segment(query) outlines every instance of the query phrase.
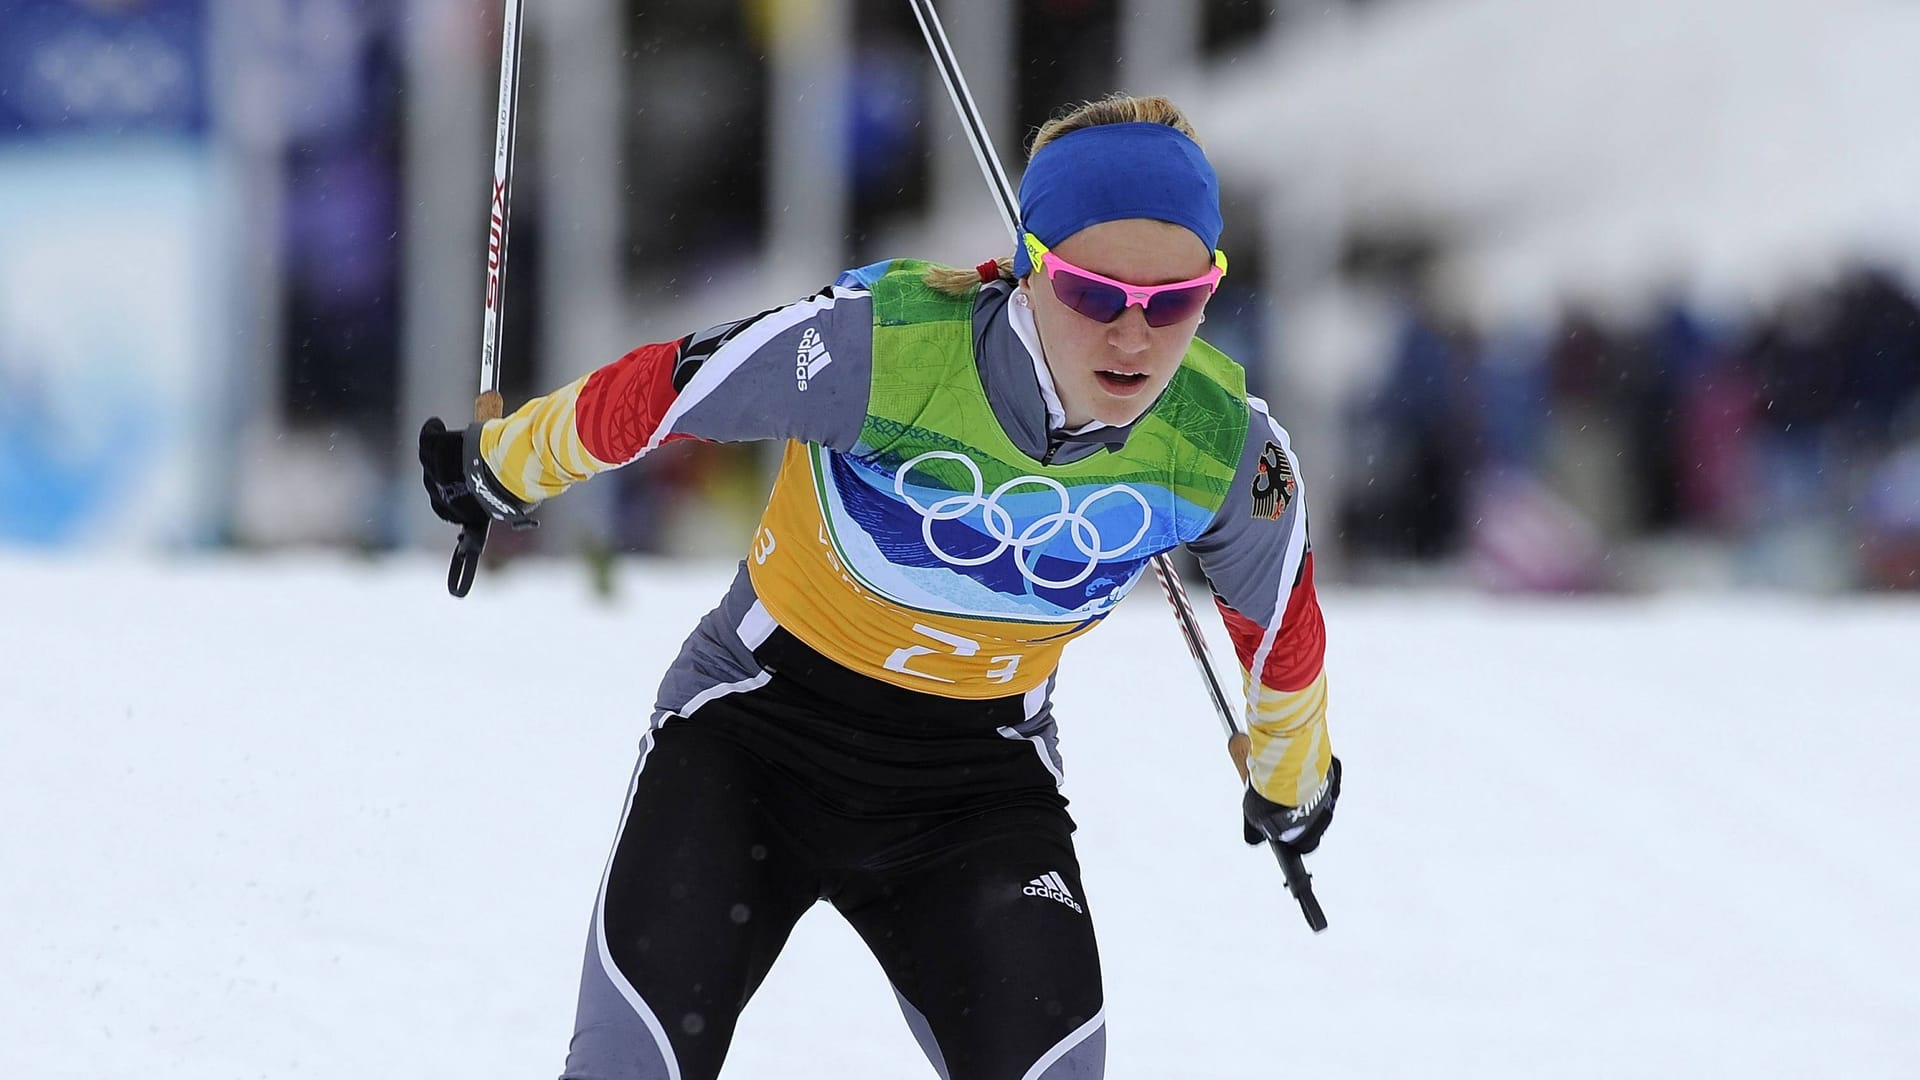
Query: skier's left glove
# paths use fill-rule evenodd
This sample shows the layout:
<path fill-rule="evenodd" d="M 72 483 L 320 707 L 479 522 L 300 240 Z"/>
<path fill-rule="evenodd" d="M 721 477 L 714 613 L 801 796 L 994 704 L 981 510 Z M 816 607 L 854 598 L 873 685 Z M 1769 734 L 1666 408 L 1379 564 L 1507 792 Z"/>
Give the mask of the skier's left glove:
<path fill-rule="evenodd" d="M 419 457 L 423 472 L 423 481 L 433 510 L 441 519 L 466 528 L 483 528 L 493 520 L 507 521 L 516 529 L 536 526 L 538 522 L 528 516 L 529 505 L 518 499 L 495 477 L 479 451 L 480 423 L 472 424 L 463 431 L 449 431 L 439 416 L 427 419 L 419 434 Z"/>
<path fill-rule="evenodd" d="M 1292 807 L 1266 799 L 1249 786 L 1243 798 L 1244 834 L 1247 843 L 1255 845 L 1272 841 L 1298 854 L 1307 854 L 1315 850 L 1330 823 L 1340 790 L 1341 766 L 1339 758 L 1333 757 L 1324 782 L 1301 807 Z"/>

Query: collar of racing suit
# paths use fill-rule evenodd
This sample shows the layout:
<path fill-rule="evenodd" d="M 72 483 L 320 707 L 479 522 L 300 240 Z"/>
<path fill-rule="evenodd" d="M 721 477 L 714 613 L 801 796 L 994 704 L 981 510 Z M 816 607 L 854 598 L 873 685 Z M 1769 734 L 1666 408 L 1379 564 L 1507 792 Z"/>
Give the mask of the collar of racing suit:
<path fill-rule="evenodd" d="M 1115 451 L 1124 445 L 1134 425 L 1111 426 L 1095 421 L 1073 431 L 1064 430 L 1064 413 L 1045 362 L 1030 311 L 1012 302 L 1013 284 L 1002 280 L 983 285 L 976 299 L 973 321 L 976 363 L 992 409 L 1014 444 L 1031 457 L 1064 465 L 1105 448 Z"/>

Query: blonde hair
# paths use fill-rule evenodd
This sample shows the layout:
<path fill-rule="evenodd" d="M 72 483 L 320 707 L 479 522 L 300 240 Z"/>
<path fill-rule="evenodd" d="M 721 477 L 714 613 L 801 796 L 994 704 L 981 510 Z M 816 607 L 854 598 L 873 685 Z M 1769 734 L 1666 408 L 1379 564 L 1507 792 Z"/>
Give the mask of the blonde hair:
<path fill-rule="evenodd" d="M 1101 99 L 1082 103 L 1049 120 L 1038 129 L 1027 152 L 1029 160 L 1049 143 L 1072 132 L 1103 125 L 1135 122 L 1158 123 L 1174 128 L 1199 144 L 1199 136 L 1182 111 L 1167 98 L 1160 96 L 1135 97 L 1120 92 Z M 923 282 L 939 293 L 956 298 L 964 296 L 983 282 L 979 270 L 935 265 L 924 270 Z M 999 279 L 1015 281 L 1012 255 L 996 259 Z"/>

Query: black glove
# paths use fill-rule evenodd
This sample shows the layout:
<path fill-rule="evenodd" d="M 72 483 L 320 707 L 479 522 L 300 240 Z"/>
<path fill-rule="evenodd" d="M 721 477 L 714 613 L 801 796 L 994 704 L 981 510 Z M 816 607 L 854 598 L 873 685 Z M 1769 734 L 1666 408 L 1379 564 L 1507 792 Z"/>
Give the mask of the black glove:
<path fill-rule="evenodd" d="M 475 423 L 463 431 L 449 431 L 439 417 L 427 419 L 419 434 L 419 456 L 423 471 L 423 480 L 433 511 L 442 519 L 467 529 L 483 529 L 494 519 L 508 522 L 518 529 L 538 525 L 527 513 L 529 507 L 500 484 L 479 452 L 478 438 L 481 424 Z"/>
<path fill-rule="evenodd" d="M 1323 784 L 1304 805 L 1296 808 L 1273 802 L 1261 796 L 1250 785 L 1243 798 L 1244 834 L 1247 843 L 1255 845 L 1273 841 L 1297 854 L 1306 854 L 1315 850 L 1330 823 L 1341 787 L 1341 763 L 1334 756 Z"/>

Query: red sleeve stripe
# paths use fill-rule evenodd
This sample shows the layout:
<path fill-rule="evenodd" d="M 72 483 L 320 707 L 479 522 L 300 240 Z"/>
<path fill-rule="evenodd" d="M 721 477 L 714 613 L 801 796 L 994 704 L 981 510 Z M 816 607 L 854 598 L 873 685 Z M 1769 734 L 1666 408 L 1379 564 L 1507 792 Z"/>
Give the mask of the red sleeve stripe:
<path fill-rule="evenodd" d="M 648 446 L 677 395 L 671 381 L 680 346 L 677 341 L 642 346 L 594 372 L 583 385 L 576 402 L 576 431 L 583 448 L 597 460 L 608 465 L 623 465 L 637 458 Z"/>
<path fill-rule="evenodd" d="M 1269 642 L 1270 631 L 1215 598 L 1243 669 L 1252 670 L 1258 661 L 1260 685 L 1277 691 L 1292 692 L 1308 687 L 1320 674 L 1325 654 L 1325 628 L 1312 577 L 1312 556 L 1310 552 L 1303 558 L 1300 579 L 1292 588 L 1283 614 Z M 1267 645 L 1264 660 L 1257 658 L 1262 645 Z"/>
<path fill-rule="evenodd" d="M 1250 669 L 1253 656 L 1265 635 L 1265 628 L 1228 605 L 1216 595 L 1214 599 L 1222 618 L 1242 669 Z"/>

